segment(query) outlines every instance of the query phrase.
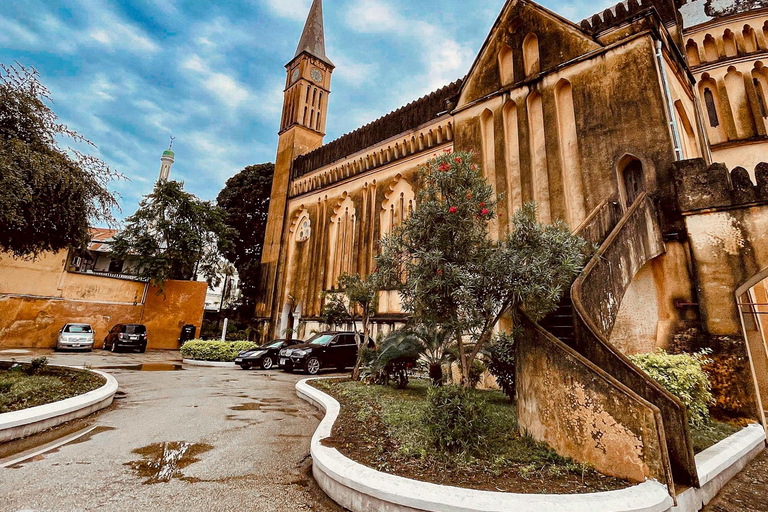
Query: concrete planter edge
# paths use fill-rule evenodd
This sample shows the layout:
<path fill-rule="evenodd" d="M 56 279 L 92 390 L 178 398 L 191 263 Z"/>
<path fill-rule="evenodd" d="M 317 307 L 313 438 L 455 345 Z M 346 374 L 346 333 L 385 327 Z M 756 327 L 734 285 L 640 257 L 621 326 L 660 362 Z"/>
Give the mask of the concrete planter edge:
<path fill-rule="evenodd" d="M 186 365 L 204 367 L 229 368 L 235 368 L 236 366 L 234 362 L 221 362 L 207 361 L 188 359 L 183 359 L 182 362 Z"/>
<path fill-rule="evenodd" d="M 81 395 L 52 403 L 11 412 L 0 414 L 0 443 L 14 440 L 29 436 L 49 429 L 75 419 L 82 418 L 111 405 L 115 394 L 118 388 L 118 382 L 113 376 L 104 372 L 79 367 L 65 366 L 57 366 L 57 367 L 83 370 L 100 375 L 106 379 L 105 384 L 99 388 Z"/>

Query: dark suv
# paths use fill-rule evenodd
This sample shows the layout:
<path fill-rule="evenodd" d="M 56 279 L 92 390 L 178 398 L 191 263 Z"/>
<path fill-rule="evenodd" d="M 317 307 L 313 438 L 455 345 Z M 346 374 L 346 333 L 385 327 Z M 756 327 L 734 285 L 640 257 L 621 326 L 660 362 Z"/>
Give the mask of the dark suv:
<path fill-rule="evenodd" d="M 146 351 L 147 343 L 147 330 L 145 326 L 140 324 L 116 324 L 109 332 L 104 340 L 103 349 L 115 352 L 120 348 L 128 348 L 132 350 L 138 349 L 142 353 Z"/>
<path fill-rule="evenodd" d="M 358 351 L 355 341 L 355 334 L 351 332 L 324 332 L 316 335 L 305 343 L 282 349 L 279 354 L 279 366 L 285 371 L 290 372 L 296 369 L 301 369 L 312 375 L 317 374 L 321 369 L 330 367 L 340 370 L 355 366 Z"/>

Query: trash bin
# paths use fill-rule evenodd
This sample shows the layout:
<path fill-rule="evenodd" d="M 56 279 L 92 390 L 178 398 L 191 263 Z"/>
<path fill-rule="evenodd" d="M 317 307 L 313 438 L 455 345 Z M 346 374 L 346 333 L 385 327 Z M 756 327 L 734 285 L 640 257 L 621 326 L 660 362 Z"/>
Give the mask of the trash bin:
<path fill-rule="evenodd" d="M 193 324 L 188 324 L 183 326 L 181 332 L 179 341 L 182 346 L 186 341 L 188 341 L 195 339 L 196 332 L 196 328 Z"/>

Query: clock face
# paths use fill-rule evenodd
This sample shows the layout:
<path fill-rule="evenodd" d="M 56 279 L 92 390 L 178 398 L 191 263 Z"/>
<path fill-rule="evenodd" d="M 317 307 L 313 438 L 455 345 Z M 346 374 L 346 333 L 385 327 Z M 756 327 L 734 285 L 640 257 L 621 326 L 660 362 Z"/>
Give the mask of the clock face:
<path fill-rule="evenodd" d="M 323 74 L 319 69 L 315 68 L 313 68 L 310 73 L 312 80 L 318 83 L 322 81 L 323 79 Z"/>
<path fill-rule="evenodd" d="M 299 77 L 300 72 L 298 68 L 296 68 L 293 72 L 291 77 L 291 81 L 292 83 L 296 81 Z"/>

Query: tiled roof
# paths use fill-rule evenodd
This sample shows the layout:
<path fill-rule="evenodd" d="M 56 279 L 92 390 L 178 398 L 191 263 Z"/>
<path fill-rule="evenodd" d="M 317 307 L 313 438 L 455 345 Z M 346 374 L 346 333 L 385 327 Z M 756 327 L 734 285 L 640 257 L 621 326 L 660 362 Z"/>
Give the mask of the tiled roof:
<path fill-rule="evenodd" d="M 329 164 L 404 132 L 417 127 L 435 118 L 439 114 L 451 109 L 449 103 L 459 94 L 462 83 L 462 79 L 457 81 L 415 101 L 387 115 L 333 141 L 309 153 L 298 157 L 294 162 L 292 177 L 294 179 Z"/>
<path fill-rule="evenodd" d="M 88 250 L 93 251 L 100 251 L 105 252 L 110 250 L 110 243 L 114 237 L 119 231 L 117 230 L 105 228 L 89 228 L 89 232 L 91 237 L 91 242 L 88 247 Z"/>

